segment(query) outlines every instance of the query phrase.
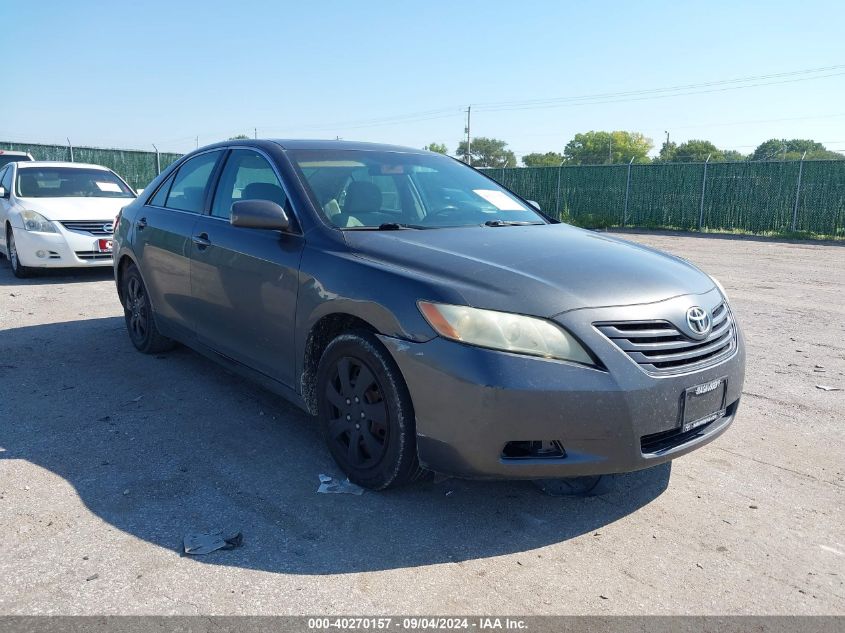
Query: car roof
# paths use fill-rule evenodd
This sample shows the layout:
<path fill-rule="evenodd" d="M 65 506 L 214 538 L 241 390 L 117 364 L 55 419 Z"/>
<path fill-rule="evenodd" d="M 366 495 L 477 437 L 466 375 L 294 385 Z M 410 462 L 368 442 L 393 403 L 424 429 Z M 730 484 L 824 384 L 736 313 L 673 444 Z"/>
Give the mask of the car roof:
<path fill-rule="evenodd" d="M 339 140 L 297 139 L 269 139 L 287 150 L 301 150 L 305 149 L 312 150 L 328 149 L 349 150 L 380 151 L 384 151 L 410 153 L 428 153 L 426 150 L 396 145 L 366 142 Z"/>
<path fill-rule="evenodd" d="M 21 169 L 52 167 L 70 168 L 89 169 L 95 169 L 107 171 L 112 171 L 108 168 L 101 165 L 81 163 L 74 163 L 58 161 L 29 161 L 27 162 L 18 162 L 18 168 Z"/>

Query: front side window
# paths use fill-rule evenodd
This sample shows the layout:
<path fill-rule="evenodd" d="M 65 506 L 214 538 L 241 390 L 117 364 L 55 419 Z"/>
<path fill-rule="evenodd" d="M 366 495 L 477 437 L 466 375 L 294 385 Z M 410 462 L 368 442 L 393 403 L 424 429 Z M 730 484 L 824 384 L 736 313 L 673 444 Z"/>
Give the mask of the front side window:
<path fill-rule="evenodd" d="M 463 164 L 444 156 L 372 150 L 293 150 L 288 152 L 299 171 L 313 201 L 330 223 L 341 228 L 377 228 L 385 224 L 400 224 L 417 228 L 437 228 L 478 225 L 489 223 L 543 224 L 547 220 L 498 184 Z"/>
<path fill-rule="evenodd" d="M 215 165 L 222 151 L 214 151 L 205 153 L 190 159 L 181 166 L 175 176 L 164 206 L 168 208 L 197 213 L 201 213 L 204 209 L 205 194 Z"/>
<path fill-rule="evenodd" d="M 254 150 L 236 149 L 231 152 L 223 169 L 214 199 L 211 211 L 212 216 L 230 219 L 232 204 L 240 200 L 267 200 L 277 203 L 284 209 L 286 198 L 280 182 L 269 162 L 260 154 Z"/>
<path fill-rule="evenodd" d="M 52 198 L 75 197 L 113 198 L 135 198 L 134 194 L 128 186 L 112 172 L 99 169 L 63 167 L 34 167 L 30 168 L 19 168 L 17 172 L 17 196 L 27 198 Z"/>

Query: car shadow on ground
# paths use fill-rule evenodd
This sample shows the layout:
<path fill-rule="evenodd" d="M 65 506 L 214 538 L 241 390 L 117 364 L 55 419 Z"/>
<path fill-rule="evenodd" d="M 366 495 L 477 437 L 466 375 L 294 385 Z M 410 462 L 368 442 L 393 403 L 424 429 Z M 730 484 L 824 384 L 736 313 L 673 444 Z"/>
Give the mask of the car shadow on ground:
<path fill-rule="evenodd" d="M 114 274 L 112 267 L 78 268 L 64 268 L 36 269 L 31 277 L 20 279 L 15 277 L 7 259 L 0 254 L 0 285 L 12 286 L 19 285 L 35 285 L 68 284 L 101 281 L 113 278 Z"/>
<path fill-rule="evenodd" d="M 158 357 L 139 354 L 130 345 L 120 317 L 84 320 L 6 330 L 0 338 L 0 393 L 9 422 L 0 425 L 0 460 L 26 460 L 56 474 L 72 485 L 90 512 L 126 533 L 160 547 L 177 550 L 185 533 L 233 527 L 243 532 L 244 546 L 197 558 L 208 564 L 299 574 L 327 574 L 393 569 L 520 553 L 537 557 L 536 549 L 600 529 L 646 505 L 667 489 L 670 465 L 615 477 L 612 492 L 600 497 L 547 497 L 528 482 L 480 482 L 453 480 L 426 482 L 397 490 L 359 495 L 317 494 L 319 473 L 339 475 L 311 418 L 292 405 L 183 347 Z"/>

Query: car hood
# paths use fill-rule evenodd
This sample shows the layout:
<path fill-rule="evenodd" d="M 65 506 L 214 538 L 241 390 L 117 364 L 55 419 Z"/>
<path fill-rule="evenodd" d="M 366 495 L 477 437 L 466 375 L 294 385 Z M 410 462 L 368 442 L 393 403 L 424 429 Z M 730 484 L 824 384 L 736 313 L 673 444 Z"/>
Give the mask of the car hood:
<path fill-rule="evenodd" d="M 687 294 L 700 294 L 713 289 L 714 283 L 708 276 L 684 260 L 628 241 L 563 224 L 522 226 L 446 228 L 442 229 L 386 231 L 345 231 L 346 242 L 359 256 L 403 269 L 448 285 L 462 294 L 470 306 L 549 317 L 573 309 L 649 303 Z"/>
<path fill-rule="evenodd" d="M 62 198 L 18 198 L 18 204 L 21 208 L 34 211 L 53 221 L 84 220 L 113 220 L 120 209 L 133 202 L 134 198 L 106 198 L 84 197 L 64 197 Z"/>

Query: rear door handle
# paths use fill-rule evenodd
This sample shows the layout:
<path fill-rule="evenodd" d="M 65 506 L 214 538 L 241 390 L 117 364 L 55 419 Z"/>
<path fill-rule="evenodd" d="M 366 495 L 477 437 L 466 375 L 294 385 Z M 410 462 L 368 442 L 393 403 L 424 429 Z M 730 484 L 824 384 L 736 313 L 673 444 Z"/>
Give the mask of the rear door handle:
<path fill-rule="evenodd" d="M 210 241 L 207 233 L 200 233 L 202 234 L 192 236 L 193 243 L 197 245 L 198 250 L 203 250 L 212 244 Z"/>
<path fill-rule="evenodd" d="M 136 222 L 136 227 L 138 230 L 142 230 L 147 227 L 147 221 L 146 217 L 143 217 Z"/>

